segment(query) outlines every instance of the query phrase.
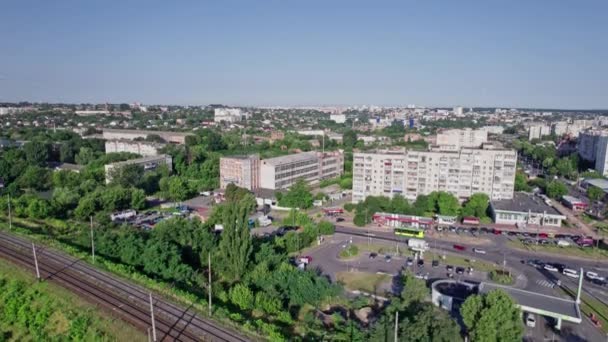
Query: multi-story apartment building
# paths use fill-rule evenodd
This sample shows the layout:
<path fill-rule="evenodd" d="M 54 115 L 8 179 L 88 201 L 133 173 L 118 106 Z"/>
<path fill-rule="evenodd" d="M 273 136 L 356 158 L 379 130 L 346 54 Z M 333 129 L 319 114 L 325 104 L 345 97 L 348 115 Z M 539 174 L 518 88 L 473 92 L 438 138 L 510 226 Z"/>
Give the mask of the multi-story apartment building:
<path fill-rule="evenodd" d="M 457 150 L 468 147 L 476 148 L 480 147 L 484 143 L 486 143 L 488 139 L 487 137 L 488 133 L 486 130 L 475 130 L 469 128 L 465 129 L 453 129 L 444 131 L 437 134 L 436 141 L 436 145 L 443 150 Z"/>
<path fill-rule="evenodd" d="M 534 124 L 529 126 L 528 131 L 528 139 L 531 140 L 536 139 L 540 139 L 544 136 L 552 134 L 551 133 L 551 127 L 545 124 Z"/>
<path fill-rule="evenodd" d="M 595 161 L 595 170 L 604 176 L 608 175 L 608 131 L 604 130 L 588 130 L 590 131 L 581 132 L 578 139 L 577 149 L 580 157 L 588 161 Z"/>
<path fill-rule="evenodd" d="M 258 189 L 260 186 L 260 160 L 259 155 L 255 154 L 253 155 L 224 157 L 220 158 L 220 188 L 225 189 L 229 184 L 233 184 L 251 191 Z"/>
<path fill-rule="evenodd" d="M 105 171 L 106 183 L 110 183 L 112 179 L 113 172 L 119 168 L 123 167 L 127 165 L 142 165 L 144 172 L 154 171 L 161 166 L 166 166 L 170 172 L 172 169 L 172 157 L 169 155 L 163 154 L 156 156 L 151 156 L 119 162 L 108 164 L 105 165 Z"/>
<path fill-rule="evenodd" d="M 298 179 L 302 179 L 309 183 L 313 184 L 323 179 L 337 177 L 343 173 L 344 161 L 344 157 L 342 152 L 305 152 L 295 154 L 262 160 L 260 165 L 260 187 L 262 188 L 275 190 L 288 188 L 295 183 Z"/>
<path fill-rule="evenodd" d="M 241 109 L 235 108 L 216 108 L 214 111 L 214 122 L 227 122 L 231 123 L 236 122 L 243 120 L 243 118 L 247 118 L 247 114 L 243 113 Z"/>
<path fill-rule="evenodd" d="M 107 140 L 105 143 L 105 153 L 122 152 L 128 152 L 138 154 L 142 156 L 154 156 L 158 155 L 158 150 L 167 145 L 166 144 L 150 142 L 142 141 L 135 141 L 124 139 L 117 139 L 113 140 Z"/>
<path fill-rule="evenodd" d="M 515 173 L 516 171 L 517 154 L 515 150 L 495 149 L 487 146 L 479 149 L 465 148 L 458 151 L 416 151 L 403 149 L 379 151 L 375 153 L 355 153 L 353 164 L 353 204 L 362 201 L 368 196 L 384 196 L 391 197 L 399 193 L 409 200 L 414 200 L 420 195 L 426 195 L 434 191 L 444 191 L 452 193 L 461 200 L 466 199 L 475 193 L 485 193 L 492 199 L 513 199 Z"/>
<path fill-rule="evenodd" d="M 169 143 L 180 144 L 185 144 L 186 137 L 194 135 L 193 133 L 181 132 L 159 131 L 138 130 L 120 129 L 111 129 L 103 128 L 103 138 L 106 140 L 110 140 L 123 139 L 134 140 L 138 138 L 144 139 L 150 135 L 155 135 L 159 136 L 164 140 Z"/>

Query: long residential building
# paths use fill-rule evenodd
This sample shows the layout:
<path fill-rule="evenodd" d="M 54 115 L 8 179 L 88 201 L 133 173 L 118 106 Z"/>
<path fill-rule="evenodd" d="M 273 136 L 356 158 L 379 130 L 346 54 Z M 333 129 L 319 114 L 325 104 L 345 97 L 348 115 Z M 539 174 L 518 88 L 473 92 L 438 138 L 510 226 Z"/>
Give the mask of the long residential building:
<path fill-rule="evenodd" d="M 103 128 L 103 138 L 106 140 L 124 139 L 133 140 L 140 138 L 144 139 L 150 135 L 158 135 L 164 140 L 169 143 L 180 144 L 185 144 L 186 137 L 189 136 L 194 135 L 193 133 L 183 132 L 159 131 L 140 130 L 118 129 L 113 129 Z"/>
<path fill-rule="evenodd" d="M 153 171 L 162 166 L 167 166 L 170 173 L 172 169 L 172 157 L 169 155 L 163 154 L 156 156 L 151 156 L 108 164 L 105 165 L 105 171 L 106 183 L 110 183 L 112 180 L 112 176 L 115 171 L 116 170 L 127 165 L 139 165 L 143 167 L 144 172 Z"/>
<path fill-rule="evenodd" d="M 260 167 L 260 188 L 276 190 L 288 188 L 301 178 L 312 185 L 323 179 L 332 178 L 339 176 L 343 173 L 344 163 L 344 154 L 340 151 L 334 152 L 306 152 L 262 160 Z"/>
<path fill-rule="evenodd" d="M 113 140 L 107 140 L 105 143 L 105 153 L 120 152 L 128 152 L 138 154 L 142 156 L 154 156 L 158 155 L 158 150 L 167 145 L 165 144 L 152 142 L 142 141 L 136 141 L 125 139 L 117 139 Z"/>
<path fill-rule="evenodd" d="M 417 151 L 404 149 L 379 151 L 375 153 L 355 153 L 353 163 L 353 189 L 352 202 L 356 203 L 364 200 L 368 196 L 383 196 L 392 197 L 397 194 L 401 194 L 407 199 L 413 201 L 420 195 L 426 195 L 434 191 L 445 191 L 451 193 L 461 200 L 465 200 L 475 193 L 485 193 L 493 200 L 513 198 L 517 158 L 516 150 L 497 149 L 484 144 L 483 148 L 463 148 L 457 151 Z"/>
<path fill-rule="evenodd" d="M 458 150 L 465 147 L 478 148 L 488 141 L 488 131 L 484 130 L 476 130 L 468 128 L 464 129 L 454 129 L 446 130 L 437 134 L 436 141 L 436 145 L 443 150 Z"/>
<path fill-rule="evenodd" d="M 251 191 L 258 189 L 260 186 L 260 159 L 258 154 L 252 154 L 254 155 L 224 157 L 220 158 L 220 188 L 225 189 L 229 184 L 233 184 Z"/>

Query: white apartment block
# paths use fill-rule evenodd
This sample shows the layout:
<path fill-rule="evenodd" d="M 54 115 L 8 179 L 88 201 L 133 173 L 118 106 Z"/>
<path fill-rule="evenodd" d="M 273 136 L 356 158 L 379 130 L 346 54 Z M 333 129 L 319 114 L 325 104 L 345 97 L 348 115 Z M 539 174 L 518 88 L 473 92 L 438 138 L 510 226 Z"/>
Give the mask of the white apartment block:
<path fill-rule="evenodd" d="M 160 131 L 141 130 L 119 129 L 113 129 L 103 128 L 103 138 L 106 140 L 110 140 L 123 139 L 134 140 L 138 138 L 145 138 L 150 135 L 158 135 L 164 140 L 169 143 L 181 144 L 185 144 L 186 137 L 194 135 L 193 133 L 182 132 Z"/>
<path fill-rule="evenodd" d="M 127 165 L 142 165 L 144 172 L 154 171 L 161 166 L 166 165 L 170 173 L 172 169 L 172 158 L 170 155 L 162 154 L 162 155 L 146 157 L 119 162 L 108 164 L 105 165 L 105 171 L 106 183 L 110 183 L 112 179 L 112 174 L 114 170 L 123 167 Z"/>
<path fill-rule="evenodd" d="M 302 179 L 308 183 L 312 184 L 316 183 L 322 179 L 337 177 L 343 173 L 344 161 L 344 157 L 342 152 L 305 152 L 295 154 L 267 159 L 262 160 L 260 166 L 260 188 L 276 190 L 290 188 L 297 180 Z"/>
<path fill-rule="evenodd" d="M 362 201 L 368 196 L 383 196 L 392 197 L 396 194 L 400 194 L 412 202 L 420 195 L 426 195 L 434 191 L 445 191 L 451 193 L 461 200 L 465 200 L 475 193 L 485 193 L 493 200 L 513 198 L 517 156 L 516 150 L 492 149 L 485 148 L 479 149 L 465 148 L 458 151 L 416 151 L 402 149 L 398 150 L 380 151 L 376 153 L 355 153 L 353 164 L 353 193 L 352 198 L 353 204 Z"/>
<path fill-rule="evenodd" d="M 551 127 L 547 125 L 543 124 L 535 124 L 528 127 L 528 139 L 531 140 L 536 139 L 540 139 L 544 136 L 552 134 L 551 133 Z"/>
<path fill-rule="evenodd" d="M 335 122 L 338 123 L 345 123 L 346 121 L 346 115 L 344 114 L 330 114 L 330 120 Z"/>
<path fill-rule="evenodd" d="M 577 149 L 580 157 L 588 161 L 595 161 L 595 170 L 604 176 L 608 176 L 608 131 L 602 130 L 588 130 L 590 131 L 581 132 L 578 139 Z"/>
<path fill-rule="evenodd" d="M 498 135 L 503 134 L 504 130 L 504 127 L 502 126 L 495 125 L 493 126 L 486 126 L 479 128 L 479 130 L 483 130 L 487 132 L 489 134 L 494 134 Z"/>
<path fill-rule="evenodd" d="M 225 189 L 230 184 L 234 184 L 239 187 L 247 189 L 251 191 L 258 189 L 260 186 L 260 160 L 259 155 L 255 154 L 254 155 L 225 157 L 220 158 L 220 188 Z"/>
<path fill-rule="evenodd" d="M 107 140 L 105 143 L 105 152 L 107 153 L 128 152 L 138 154 L 142 156 L 154 156 L 158 155 L 158 150 L 167 145 L 165 144 L 142 141 L 135 141 L 124 139 L 117 139 L 113 140 Z"/>
<path fill-rule="evenodd" d="M 484 130 L 476 130 L 468 128 L 466 129 L 456 129 L 446 130 L 437 134 L 436 145 L 442 150 L 458 150 L 461 148 L 478 148 L 488 140 L 488 131 Z"/>
<path fill-rule="evenodd" d="M 225 122 L 232 123 L 241 121 L 247 118 L 247 114 L 242 111 L 241 109 L 237 108 L 216 108 L 214 111 L 214 122 Z"/>

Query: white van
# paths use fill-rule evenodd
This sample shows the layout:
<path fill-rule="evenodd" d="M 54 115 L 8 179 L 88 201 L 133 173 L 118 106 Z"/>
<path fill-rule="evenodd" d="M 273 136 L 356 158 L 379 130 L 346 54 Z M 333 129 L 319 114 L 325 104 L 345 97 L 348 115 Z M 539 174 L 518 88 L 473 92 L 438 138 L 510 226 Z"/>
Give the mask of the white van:
<path fill-rule="evenodd" d="M 564 268 L 562 272 L 564 275 L 573 278 L 578 278 L 579 276 L 578 272 L 577 271 L 572 269 Z"/>

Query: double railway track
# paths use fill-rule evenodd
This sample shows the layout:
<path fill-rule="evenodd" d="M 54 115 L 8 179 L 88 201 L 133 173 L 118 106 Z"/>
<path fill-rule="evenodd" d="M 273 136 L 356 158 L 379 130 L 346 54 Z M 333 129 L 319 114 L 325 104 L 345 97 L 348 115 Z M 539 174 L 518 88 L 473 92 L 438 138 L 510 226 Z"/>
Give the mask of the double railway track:
<path fill-rule="evenodd" d="M 151 327 L 149 296 L 149 291 L 144 288 L 94 268 L 81 260 L 44 247 L 37 247 L 37 253 L 41 279 L 55 282 L 75 292 L 86 299 L 111 311 L 125 320 L 144 331 Z M 156 296 L 154 303 L 154 310 L 157 341 L 249 341 L 246 338 L 211 321 L 197 316 L 193 308 L 184 308 Z M 33 255 L 31 242 L 4 232 L 0 232 L 0 256 L 15 263 L 34 271 Z"/>

